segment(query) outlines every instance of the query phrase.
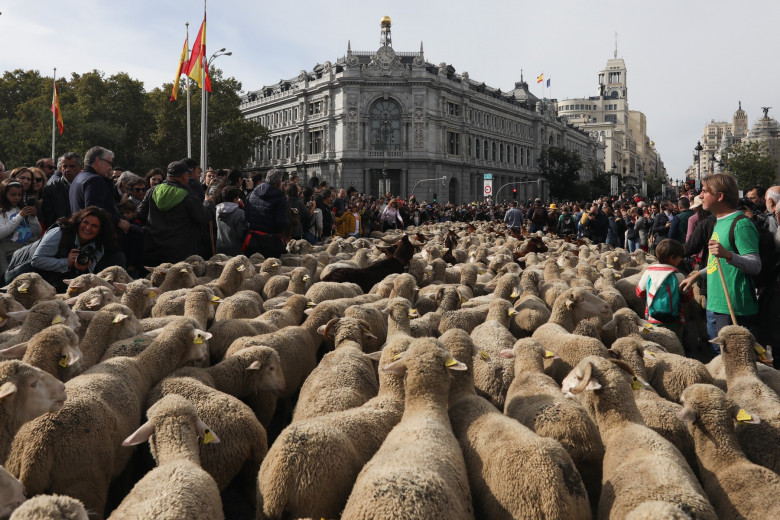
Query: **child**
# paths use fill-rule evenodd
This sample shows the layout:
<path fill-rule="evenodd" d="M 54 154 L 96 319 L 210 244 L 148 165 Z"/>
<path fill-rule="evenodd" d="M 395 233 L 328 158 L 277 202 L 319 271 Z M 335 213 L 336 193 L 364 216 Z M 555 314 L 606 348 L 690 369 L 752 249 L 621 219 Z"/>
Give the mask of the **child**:
<path fill-rule="evenodd" d="M 123 219 L 130 223 L 130 228 L 127 233 L 118 232 L 118 241 L 126 257 L 127 272 L 132 278 L 137 279 L 145 273 L 143 251 L 144 251 L 143 230 L 143 224 L 138 216 L 136 203 L 132 199 L 129 198 L 119 203 L 118 207 Z"/>
<path fill-rule="evenodd" d="M 3 181 L 0 185 L 0 274 L 4 274 L 8 266 L 8 262 L 12 253 L 24 245 L 40 238 L 42 229 L 37 217 L 37 210 L 34 204 L 19 207 L 23 197 L 23 185 L 13 178 Z"/>
<path fill-rule="evenodd" d="M 233 186 L 223 188 L 222 195 L 223 202 L 217 205 L 216 210 L 217 240 L 216 248 L 217 252 L 233 256 L 241 254 L 242 247 L 246 233 L 246 222 L 241 200 L 242 193 L 240 188 Z"/>
<path fill-rule="evenodd" d="M 643 274 L 636 288 L 636 295 L 641 298 L 646 298 L 646 318 L 649 323 L 667 328 L 673 331 L 681 338 L 682 332 L 681 327 L 684 322 L 684 318 L 679 302 L 689 302 L 693 296 L 691 289 L 681 295 L 679 291 L 679 284 L 684 280 L 684 276 L 678 272 L 677 267 L 685 255 L 684 246 L 679 242 L 668 238 L 661 241 L 656 247 L 656 256 L 659 262 L 648 267 Z"/>

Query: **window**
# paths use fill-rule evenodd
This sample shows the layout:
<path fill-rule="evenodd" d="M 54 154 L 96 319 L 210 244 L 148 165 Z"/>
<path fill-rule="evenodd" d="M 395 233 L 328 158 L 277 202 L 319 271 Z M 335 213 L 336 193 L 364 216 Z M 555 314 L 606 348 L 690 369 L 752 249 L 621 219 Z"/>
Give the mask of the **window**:
<path fill-rule="evenodd" d="M 291 153 L 291 141 L 290 137 L 286 137 L 285 139 L 284 146 L 284 157 L 289 160 Z"/>
<path fill-rule="evenodd" d="M 609 114 L 605 115 L 605 122 L 617 123 L 617 115 L 615 114 Z"/>
<path fill-rule="evenodd" d="M 399 105 L 393 100 L 380 100 L 373 105 L 369 112 L 370 124 L 370 145 L 373 150 L 399 150 L 401 145 L 401 110 Z"/>
<path fill-rule="evenodd" d="M 273 147 L 272 140 L 269 139 L 266 146 L 267 150 L 267 157 L 269 160 L 273 159 L 273 155 L 272 153 Z"/>
<path fill-rule="evenodd" d="M 458 104 L 450 102 L 447 102 L 447 114 L 451 116 L 460 116 L 461 114 L 461 106 Z"/>
<path fill-rule="evenodd" d="M 276 160 L 281 158 L 281 139 L 277 139 L 276 141 L 275 150 L 275 156 Z"/>
<path fill-rule="evenodd" d="M 518 147 L 516 146 L 514 146 L 514 164 L 517 165 L 518 163 Z"/>
<path fill-rule="evenodd" d="M 484 140 L 483 143 L 483 157 L 486 161 L 489 157 L 489 144 L 487 140 Z"/>
<path fill-rule="evenodd" d="M 504 145 L 502 142 L 499 146 L 499 158 L 500 162 L 504 162 Z"/>
<path fill-rule="evenodd" d="M 309 154 L 317 154 L 322 153 L 322 130 L 318 131 L 309 132 Z"/>
<path fill-rule="evenodd" d="M 459 155 L 460 134 L 452 132 L 447 132 L 447 153 L 451 155 Z"/>
<path fill-rule="evenodd" d="M 294 145 L 293 152 L 296 157 L 300 154 L 300 146 L 299 137 L 297 134 L 294 139 Z"/>
<path fill-rule="evenodd" d="M 497 143 L 493 142 L 491 144 L 492 154 L 491 152 L 491 157 L 492 161 L 496 161 L 497 153 L 497 149 L 496 144 Z"/>
<path fill-rule="evenodd" d="M 476 159 L 480 159 L 481 151 L 481 144 L 480 139 L 476 139 L 475 146 L 475 157 Z"/>
<path fill-rule="evenodd" d="M 320 114 L 322 111 L 322 101 L 316 101 L 308 104 L 308 113 L 309 115 L 313 115 Z"/>

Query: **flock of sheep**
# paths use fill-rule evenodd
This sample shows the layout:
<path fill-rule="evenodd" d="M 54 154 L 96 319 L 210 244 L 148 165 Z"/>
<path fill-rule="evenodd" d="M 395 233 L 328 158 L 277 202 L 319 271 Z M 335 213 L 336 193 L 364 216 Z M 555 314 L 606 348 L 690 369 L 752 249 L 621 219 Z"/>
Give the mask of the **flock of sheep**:
<path fill-rule="evenodd" d="M 292 241 L 282 258 L 197 257 L 152 268 L 148 279 L 132 281 L 120 267 L 79 276 L 61 296 L 36 273 L 20 275 L 0 297 L 0 465 L 0 518 L 23 519 L 299 519 L 657 519 L 773 518 L 780 513 L 780 375 L 771 367 L 771 348 L 762 348 L 744 327 L 726 326 L 717 339 L 723 353 L 707 365 L 686 356 L 675 333 L 647 325 L 634 287 L 652 256 L 541 235 L 517 236 L 499 225 L 424 225 L 403 235 L 337 239 L 322 247 Z M 688 304 L 687 316 L 702 316 L 701 297 Z"/>

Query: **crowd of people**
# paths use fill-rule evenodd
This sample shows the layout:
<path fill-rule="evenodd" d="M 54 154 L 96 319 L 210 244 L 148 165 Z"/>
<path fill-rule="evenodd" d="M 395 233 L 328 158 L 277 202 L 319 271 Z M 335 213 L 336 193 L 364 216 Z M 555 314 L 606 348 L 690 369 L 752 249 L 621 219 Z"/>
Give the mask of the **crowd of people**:
<path fill-rule="evenodd" d="M 544 202 L 539 198 L 522 202 L 489 200 L 460 204 L 401 198 L 388 193 L 381 197 L 367 196 L 352 188 L 338 190 L 315 178 L 303 186 L 295 174 L 287 177 L 277 169 L 251 176 L 239 170 L 202 170 L 196 160 L 188 158 L 170 163 L 165 170 L 155 167 L 143 177 L 114 166 L 114 153 L 96 145 L 82 157 L 73 151 L 63 154 L 56 164 L 49 158 L 40 159 L 35 166 L 0 170 L 0 272 L 8 282 L 22 272 L 37 271 L 61 292 L 65 289 L 65 280 L 112 265 L 122 265 L 134 278 L 146 275 L 146 266 L 180 261 L 193 254 L 208 257 L 221 252 L 228 255 L 260 253 L 267 257 L 280 257 L 289 240 L 306 240 L 315 245 L 333 236 L 354 237 L 431 222 L 503 221 L 511 228 L 590 240 L 633 251 L 641 249 L 657 255 L 659 267 L 649 270 L 636 290 L 648 302 L 647 318 L 654 324 L 678 330 L 684 321 L 678 300 L 689 298 L 692 283 L 699 284 L 701 293 L 707 296 L 707 321 L 710 340 L 731 318 L 732 311 L 738 322 L 760 336 L 760 296 L 765 298 L 776 277 L 777 254 L 780 250 L 780 187 L 754 186 L 740 199 L 735 178 L 723 173 L 704 178 L 701 191 L 682 190 L 670 199 L 645 200 L 637 194 L 586 201 Z M 665 291 L 673 296 L 668 304 L 655 296 Z M 722 270 L 724 283 L 720 282 L 718 269 Z"/>

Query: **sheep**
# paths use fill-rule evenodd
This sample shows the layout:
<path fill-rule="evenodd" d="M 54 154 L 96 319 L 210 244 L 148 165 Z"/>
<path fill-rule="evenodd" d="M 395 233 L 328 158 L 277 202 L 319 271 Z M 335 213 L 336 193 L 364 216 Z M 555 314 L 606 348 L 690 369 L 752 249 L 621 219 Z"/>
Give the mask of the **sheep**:
<path fill-rule="evenodd" d="M 164 280 L 169 270 L 173 264 L 168 262 L 165 262 L 155 267 L 151 267 L 147 266 L 145 267 L 149 272 L 148 278 L 154 287 L 160 287 Z"/>
<path fill-rule="evenodd" d="M 625 520 L 691 520 L 690 516 L 683 511 L 684 505 L 679 506 L 666 502 L 654 500 L 650 500 L 640 504 L 635 508 L 626 516 Z"/>
<path fill-rule="evenodd" d="M 720 345 L 725 369 L 728 390 L 727 395 L 738 404 L 756 413 L 761 419 L 761 423 L 755 426 L 737 425 L 736 434 L 742 448 L 750 461 L 780 473 L 780 451 L 767 447 L 780 445 L 780 397 L 759 379 L 756 364 L 756 342 L 751 333 L 743 327 L 736 325 L 729 325 L 721 329 L 713 342 Z"/>
<path fill-rule="evenodd" d="M 147 348 L 151 345 L 159 331 L 163 329 L 165 325 L 162 323 L 160 328 L 146 331 L 126 338 L 120 339 L 109 344 L 105 350 L 99 362 L 103 362 L 114 357 L 136 357 Z M 189 367 L 208 367 L 210 364 L 208 359 L 198 363 L 192 362 L 185 365 Z M 199 322 L 191 317 L 184 317 L 194 328 L 200 328 Z M 179 320 L 183 317 L 172 317 L 173 320 Z"/>
<path fill-rule="evenodd" d="M 556 355 L 531 338 L 517 340 L 511 350 L 501 351 L 499 355 L 504 358 L 514 359 L 514 378 L 507 392 L 504 412 L 507 416 L 515 419 L 538 435 L 554 439 L 559 442 L 568 453 L 582 478 L 588 493 L 590 503 L 594 508 L 598 503 L 601 485 L 601 472 L 604 449 L 598 428 L 586 411 L 576 400 L 563 396 L 559 385 L 549 376 L 544 373 L 544 359 Z"/>
<path fill-rule="evenodd" d="M 362 320 L 367 323 L 373 337 L 364 337 L 363 346 L 363 352 L 370 353 L 379 351 L 386 341 L 387 337 L 387 321 L 381 310 L 369 304 L 364 305 L 350 305 L 344 312 L 344 317 L 352 318 Z"/>
<path fill-rule="evenodd" d="M 359 285 L 346 281 L 342 282 L 328 281 L 321 281 L 312 285 L 305 293 L 306 297 L 315 304 L 335 299 L 356 297 L 364 293 Z"/>
<path fill-rule="evenodd" d="M 400 273 L 395 279 L 393 283 L 393 288 L 389 296 L 391 298 L 401 297 L 406 299 L 411 302 L 416 301 L 416 293 L 419 288 L 416 279 L 411 274 L 405 273 Z"/>
<path fill-rule="evenodd" d="M 119 301 L 112 290 L 107 287 L 101 286 L 97 286 L 82 292 L 77 296 L 66 300 L 67 304 L 72 306 L 72 310 L 76 311 L 81 310 L 89 310 L 94 311 L 99 309 L 110 303 L 116 303 Z"/>
<path fill-rule="evenodd" d="M 135 336 L 142 332 L 142 326 L 129 308 L 121 304 L 114 303 L 106 306 L 94 314 L 80 343 L 82 358 L 80 366 L 82 371 L 87 370 L 100 361 L 109 345 L 115 342 Z"/>
<path fill-rule="evenodd" d="M 381 367 L 383 371 L 405 374 L 405 399 L 404 412 L 400 422 L 388 435 L 375 455 L 362 469 L 355 482 L 341 518 L 347 520 L 366 518 L 423 518 L 474 519 L 474 514 L 464 458 L 457 440 L 453 434 L 447 410 L 447 401 L 450 388 L 449 370 L 466 370 L 465 364 L 451 358 L 441 343 L 431 338 L 421 338 L 412 342 L 403 357 Z"/>
<path fill-rule="evenodd" d="M 761 361 L 757 359 L 756 367 L 759 379 L 774 391 L 780 395 L 780 372 L 770 366 L 765 365 L 770 361 Z M 722 355 L 717 355 L 705 366 L 707 370 L 713 378 L 713 384 L 725 391 L 727 390 L 725 369 L 722 359 Z M 764 352 L 764 356 L 771 352 L 771 347 L 768 345 Z M 760 354 L 758 352 L 755 357 L 759 358 Z"/>
<path fill-rule="evenodd" d="M 121 303 L 129 308 L 138 319 L 143 319 L 149 315 L 158 297 L 162 294 L 160 289 L 153 286 L 149 280 L 143 279 L 139 279 L 126 284 L 114 282 L 115 287 L 119 288 L 122 292 Z"/>
<path fill-rule="evenodd" d="M 277 352 L 268 347 L 257 346 L 247 348 L 209 368 L 182 368 L 162 380 L 150 393 L 147 399 L 147 408 L 168 394 L 176 394 L 184 397 L 193 403 L 199 416 L 219 433 L 222 441 L 219 446 L 201 446 L 200 451 L 201 466 L 214 478 L 220 491 L 224 490 L 237 474 L 251 475 L 250 496 L 254 502 L 254 482 L 260 465 L 268 450 L 266 432 L 250 408 L 238 399 L 261 390 L 275 392 L 283 390 L 285 385 Z"/>
<path fill-rule="evenodd" d="M 494 287 L 493 292 L 487 295 L 476 297 L 468 300 L 463 306 L 465 308 L 478 307 L 484 304 L 488 304 L 497 298 L 509 301 L 513 300 L 519 296 L 521 288 L 520 278 L 517 274 L 511 273 L 507 273 L 496 279 L 484 288 L 488 289 Z"/>
<path fill-rule="evenodd" d="M 688 423 L 694 437 L 697 457 L 703 486 L 720 518 L 772 518 L 780 509 L 780 476 L 772 471 L 749 461 L 740 447 L 735 432 L 735 421 L 747 428 L 760 422 L 759 417 L 743 409 L 714 385 L 695 384 L 685 389 L 681 397 L 683 407 L 678 416 L 683 421 Z"/>
<path fill-rule="evenodd" d="M 515 312 L 510 302 L 503 299 L 495 299 L 490 303 L 487 317 L 485 322 L 477 326 L 471 333 L 471 337 L 475 345 L 495 358 L 489 363 L 480 363 L 475 366 L 473 379 L 479 395 L 487 399 L 499 409 L 503 409 L 506 393 L 514 377 L 513 363 L 498 356 L 501 350 L 510 349 L 517 339 L 508 330 L 509 321 Z"/>
<path fill-rule="evenodd" d="M 147 411 L 148 420 L 122 442 L 123 446 L 133 446 L 149 440 L 151 452 L 158 466 L 143 477 L 110 516 L 111 520 L 127 520 L 139 518 L 151 518 L 224 519 L 222 503 L 216 483 L 210 475 L 200 467 L 199 443 L 219 443 L 219 439 L 198 416 L 195 407 L 183 397 L 175 395 L 167 395 Z"/>
<path fill-rule="evenodd" d="M 12 440 L 21 426 L 43 414 L 60 410 L 66 400 L 65 385 L 60 381 L 40 369 L 18 360 L 0 362 L 0 415 L 0 464 L 5 461 L 10 450 Z"/>
<path fill-rule="evenodd" d="M 76 333 L 70 328 L 64 325 L 59 324 L 48 327 L 36 334 L 28 341 L 0 351 L 0 357 L 7 359 L 20 359 L 24 362 L 36 367 L 64 382 L 73 377 L 80 366 L 82 355 L 78 345 L 79 339 Z"/>
<path fill-rule="evenodd" d="M 529 336 L 540 326 L 548 322 L 552 312 L 538 295 L 538 285 L 540 278 L 538 272 L 531 270 L 525 270 L 520 277 L 522 292 L 520 296 L 516 301 L 514 305 L 516 313 L 513 317 L 510 323 L 510 330 L 514 336 L 519 338 Z"/>
<path fill-rule="evenodd" d="M 602 330 L 607 331 L 614 331 L 617 338 L 633 335 L 647 341 L 651 341 L 660 345 L 669 353 L 686 356 L 681 342 L 674 332 L 668 329 L 661 327 L 653 326 L 638 316 L 635 312 L 628 308 L 623 308 L 613 313 L 613 318 L 602 326 Z"/>
<path fill-rule="evenodd" d="M 57 290 L 37 273 L 32 272 L 20 274 L 4 288 L 8 294 L 26 309 L 30 309 L 34 304 L 44 300 L 51 300 L 55 298 Z M 13 311 L 18 309 L 9 309 Z"/>
<path fill-rule="evenodd" d="M 98 518 L 102 518 L 110 480 L 120 473 L 129 460 L 131 451 L 120 446 L 123 439 L 139 426 L 144 401 L 151 388 L 166 375 L 190 361 L 206 358 L 207 347 L 204 341 L 210 335 L 196 329 L 183 318 L 166 327 L 150 347 L 135 358 L 121 357 L 111 359 L 96 365 L 66 383 L 68 398 L 59 411 L 41 416 L 22 426 L 13 441 L 6 467 L 23 482 L 28 493 L 35 494 L 46 492 L 63 493 L 81 500 Z M 74 479 L 72 473 L 74 466 L 81 469 L 80 478 Z"/>
<path fill-rule="evenodd" d="M 447 346 L 452 357 L 466 366 L 467 370 L 453 374 L 449 398 L 449 416 L 454 434 L 458 440 L 465 460 L 470 485 L 473 495 L 476 518 L 554 518 L 589 519 L 590 515 L 586 491 L 570 457 L 556 441 L 538 436 L 521 424 L 502 414 L 483 398 L 477 395 L 474 387 L 472 366 L 487 363 L 480 355 L 479 349 L 464 331 L 453 329 L 441 336 L 440 341 Z M 525 468 L 520 473 L 515 469 L 519 467 Z"/>
<path fill-rule="evenodd" d="M 263 308 L 266 310 L 273 308 L 284 303 L 286 299 L 295 294 L 305 294 L 308 284 L 311 279 L 309 271 L 306 267 L 297 267 L 290 273 L 289 278 L 285 277 L 286 282 L 283 289 L 263 304 Z M 271 279 L 264 289 L 265 294 L 265 289 L 271 283 Z"/>
<path fill-rule="evenodd" d="M 258 519 L 276 520 L 288 515 L 292 517 L 315 516 L 319 518 L 337 518 L 342 511 L 359 472 L 381 446 L 387 435 L 402 417 L 404 403 L 404 376 L 379 370 L 379 394 L 362 406 L 295 423 L 284 429 L 269 450 L 258 475 Z M 406 350 L 413 338 L 399 337 L 389 342 L 381 352 L 380 365 L 386 365 Z"/>
<path fill-rule="evenodd" d="M 94 287 L 102 286 L 108 288 L 113 292 L 115 288 L 111 283 L 95 274 L 90 273 L 86 273 L 80 275 L 73 279 L 63 281 L 69 285 L 65 293 L 69 297 L 74 297 Z"/>
<path fill-rule="evenodd" d="M 10 520 L 88 520 L 88 514 L 83 505 L 79 500 L 63 495 L 39 495 L 28 500 L 18 507 L 10 517 Z"/>
<path fill-rule="evenodd" d="M 681 505 L 693 518 L 715 520 L 717 516 L 691 470 L 680 453 L 674 446 L 644 424 L 636 403 L 631 397 L 632 389 L 621 368 L 609 360 L 595 356 L 588 356 L 580 362 L 564 380 L 562 387 L 564 393 L 579 394 L 587 409 L 595 410 L 596 419 L 605 449 L 603 468 L 602 489 L 598 510 L 599 518 L 622 518 L 644 501 L 657 500 Z"/>
<path fill-rule="evenodd" d="M 207 284 L 206 285 L 212 289 L 215 295 L 221 298 L 229 296 L 239 291 L 243 281 L 252 278 L 255 273 L 255 269 L 246 256 L 242 255 L 238 255 L 229 260 L 225 265 L 218 279 Z"/>
<path fill-rule="evenodd" d="M 680 402 L 680 397 L 684 389 L 693 384 L 713 384 L 713 378 L 704 364 L 697 360 L 666 352 L 656 347 L 651 342 L 646 341 L 644 351 L 645 360 L 648 376 L 647 380 L 660 396 L 671 401 Z"/>
<path fill-rule="evenodd" d="M 417 312 L 411 308 L 409 301 L 403 298 L 394 298 L 388 303 L 386 312 L 388 321 L 387 330 L 387 339 L 389 340 L 393 337 L 398 335 L 405 336 L 411 336 L 411 330 L 410 319 L 418 317 Z"/>
<path fill-rule="evenodd" d="M 176 300 L 182 299 L 184 303 L 183 315 L 193 318 L 197 321 L 200 328 L 206 329 L 215 316 L 215 306 L 222 301 L 215 293 L 213 288 L 201 285 L 188 290 L 185 296 L 179 296 Z M 153 330 L 164 327 L 168 323 L 177 318 L 177 316 L 170 316 L 147 318 L 141 321 L 143 327 L 145 331 Z"/>
<path fill-rule="evenodd" d="M 604 300 L 582 288 L 568 289 L 559 295 L 552 306 L 551 315 L 548 323 L 560 325 L 568 332 L 573 332 L 576 326 L 580 321 L 593 317 L 598 317 L 602 318 L 610 316 L 611 310 Z"/>
<path fill-rule="evenodd" d="M 11 296 L 8 294 L 0 293 L 0 331 L 6 331 L 21 324 L 18 320 L 8 317 L 7 313 L 25 310 L 25 308 Z"/>
<path fill-rule="evenodd" d="M 0 350 L 29 340 L 32 336 L 51 325 L 62 323 L 75 330 L 80 326 L 79 318 L 75 315 L 64 301 L 58 300 L 46 300 L 38 303 L 28 310 L 6 313 L 11 317 L 24 320 L 20 328 L 0 334 Z"/>
<path fill-rule="evenodd" d="M 8 519 L 12 512 L 20 506 L 26 499 L 23 486 L 19 481 L 4 468 L 0 465 L 0 518 L 4 519 Z"/>
<path fill-rule="evenodd" d="M 379 360 L 379 355 L 368 355 L 363 352 L 363 341 L 374 337 L 365 321 L 346 317 L 335 318 L 317 330 L 326 338 L 330 335 L 334 336 L 335 350 L 325 355 L 303 383 L 298 398 L 298 402 L 293 414 L 292 422 L 320 416 L 331 412 L 344 410 L 360 406 L 378 393 L 378 383 L 372 360 Z"/>
<path fill-rule="evenodd" d="M 439 335 L 453 328 L 458 328 L 470 333 L 480 324 L 484 322 L 488 313 L 488 306 L 470 309 L 460 309 L 442 312 L 438 328 Z"/>
<path fill-rule="evenodd" d="M 113 285 L 114 295 L 120 298 L 121 294 L 121 289 L 112 284 L 121 283 L 126 284 L 133 282 L 133 278 L 129 275 L 125 269 L 117 265 L 107 267 L 98 273 L 96 275 Z"/>
<path fill-rule="evenodd" d="M 193 267 L 193 271 L 197 278 L 205 275 L 206 271 L 206 261 L 199 255 L 191 255 L 183 260 L 188 263 Z"/>
<path fill-rule="evenodd" d="M 214 321 L 223 321 L 229 319 L 251 319 L 259 316 L 262 312 L 263 301 L 261 296 L 254 291 L 241 290 L 226 298 L 222 298 L 215 312 Z"/>
<path fill-rule="evenodd" d="M 160 283 L 156 283 L 153 278 L 152 283 L 160 288 L 161 292 L 165 293 L 169 291 L 181 289 L 188 289 L 197 285 L 196 278 L 192 266 L 186 262 L 180 262 L 172 265 L 168 268 L 166 268 L 164 280 Z"/>

